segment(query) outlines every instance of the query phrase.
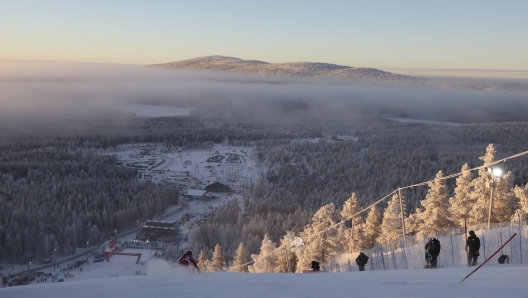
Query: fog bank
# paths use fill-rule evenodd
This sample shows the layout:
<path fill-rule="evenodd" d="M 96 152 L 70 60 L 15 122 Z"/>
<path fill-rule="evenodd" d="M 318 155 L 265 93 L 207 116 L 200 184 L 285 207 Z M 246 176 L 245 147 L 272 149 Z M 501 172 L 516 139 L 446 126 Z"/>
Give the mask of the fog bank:
<path fill-rule="evenodd" d="M 528 93 L 499 91 L 476 91 L 441 89 L 378 87 L 311 81 L 303 81 L 274 77 L 214 72 L 184 71 L 147 68 L 142 66 L 75 63 L 41 62 L 0 62 L 0 116 L 3 121 L 24 121 L 28 119 L 56 119 L 74 117 L 78 115 L 93 116 L 108 110 L 112 111 L 125 104 L 145 104 L 193 108 L 196 115 L 275 119 L 294 114 L 340 116 L 351 114 L 381 114 L 402 117 L 466 123 L 471 122 L 528 121 Z"/>

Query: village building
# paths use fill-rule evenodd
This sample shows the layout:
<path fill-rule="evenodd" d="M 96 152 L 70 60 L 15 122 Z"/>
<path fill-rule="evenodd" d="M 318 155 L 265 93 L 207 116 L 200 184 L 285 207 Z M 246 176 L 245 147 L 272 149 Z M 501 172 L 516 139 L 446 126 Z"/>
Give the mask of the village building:
<path fill-rule="evenodd" d="M 232 190 L 229 186 L 224 184 L 217 181 L 209 184 L 204 187 L 205 190 L 209 192 L 219 193 L 232 192 Z"/>
<path fill-rule="evenodd" d="M 184 196 L 190 200 L 202 200 L 206 199 L 206 195 L 204 195 L 208 192 L 206 190 L 188 189 L 186 195 Z"/>

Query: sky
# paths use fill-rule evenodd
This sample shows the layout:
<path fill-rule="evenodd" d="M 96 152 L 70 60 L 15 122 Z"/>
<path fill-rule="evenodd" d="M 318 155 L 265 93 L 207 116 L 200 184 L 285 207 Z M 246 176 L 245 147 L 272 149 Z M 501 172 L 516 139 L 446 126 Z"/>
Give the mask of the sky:
<path fill-rule="evenodd" d="M 227 0 L 223 1 L 175 1 L 166 0 L 152 1 L 128 0 L 102 1 L 18 0 L 0 2 L 0 60 L 67 61 L 142 65 L 175 61 L 211 55 L 220 55 L 259 60 L 276 63 L 297 61 L 324 62 L 360 67 L 391 68 L 528 70 L 528 17 L 528 1 L 521 0 L 501 1 L 425 1 L 413 0 L 391 1 L 322 1 L 302 0 L 280 1 L 276 0 L 256 1 Z"/>

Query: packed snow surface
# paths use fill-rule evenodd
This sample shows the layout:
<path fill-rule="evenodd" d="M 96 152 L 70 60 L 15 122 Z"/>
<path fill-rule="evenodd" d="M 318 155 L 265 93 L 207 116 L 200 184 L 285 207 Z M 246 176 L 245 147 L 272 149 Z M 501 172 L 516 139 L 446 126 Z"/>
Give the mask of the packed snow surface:
<path fill-rule="evenodd" d="M 526 280 L 528 265 L 504 265 L 494 264 L 486 265 L 460 285 L 459 281 L 476 267 L 459 266 L 433 269 L 397 270 L 336 273 L 297 274 L 260 274 L 215 272 L 208 274 L 197 274 L 181 269 L 170 263 L 159 259 L 152 258 L 144 265 L 137 265 L 130 261 L 119 260 L 114 256 L 111 262 L 98 263 L 85 267 L 83 273 L 75 272 L 76 278 L 60 283 L 33 284 L 26 286 L 12 287 L 0 289 L 0 296 L 13 298 L 42 297 L 66 298 L 121 297 L 133 298 L 156 297 L 212 297 L 216 298 L 225 297 L 480 297 L 527 297 L 528 286 Z M 135 275 L 137 270 L 142 270 L 140 275 Z"/>

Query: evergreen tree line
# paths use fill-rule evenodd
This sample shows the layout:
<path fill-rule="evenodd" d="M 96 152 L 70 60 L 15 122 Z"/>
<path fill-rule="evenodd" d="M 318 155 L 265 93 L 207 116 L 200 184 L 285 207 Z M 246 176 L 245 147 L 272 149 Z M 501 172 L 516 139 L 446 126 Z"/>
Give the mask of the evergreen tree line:
<path fill-rule="evenodd" d="M 168 189 L 149 182 L 140 183 L 136 181 L 137 172 L 116 165 L 117 159 L 113 156 L 99 156 L 81 151 L 72 152 L 50 147 L 22 151 L 3 151 L 0 158 L 0 262 L 9 264 L 22 263 L 24 254 L 30 254 L 39 261 L 52 255 L 64 255 L 73 254 L 76 248 L 99 244 L 115 231 L 121 232 L 136 227 L 138 220 L 148 219 L 160 213 L 170 205 L 178 203 L 178 189 Z"/>
<path fill-rule="evenodd" d="M 400 239 L 403 234 L 399 194 L 395 193 L 389 200 L 382 215 L 378 206 L 374 206 L 365 214 L 361 214 L 362 209 L 356 193 L 352 194 L 338 210 L 333 203 L 326 204 L 317 210 L 310 221 L 299 234 L 288 230 L 279 242 L 273 242 L 266 231 L 259 249 L 255 250 L 258 245 L 253 239 L 237 242 L 236 236 L 229 245 L 236 249 L 232 260 L 225 252 L 219 264 L 217 250 L 223 247 L 217 243 L 212 251 L 200 250 L 199 261 L 203 270 L 227 270 L 241 272 L 298 272 L 309 268 L 311 261 L 315 260 L 323 263 L 342 253 L 351 253 L 371 248 L 378 243 L 394 243 Z M 467 163 L 462 166 L 461 173 L 455 180 L 454 193 L 450 193 L 442 171 L 438 171 L 434 179 L 427 184 L 427 193 L 424 199 L 419 202 L 419 206 L 411 215 L 404 214 L 408 236 L 431 237 L 440 235 L 451 227 L 462 227 L 466 224 L 471 225 L 487 222 L 491 185 L 494 189 L 491 223 L 500 223 L 512 221 L 523 221 L 528 219 L 528 183 L 523 186 L 514 186 L 511 171 L 506 172 L 498 179 L 487 171 L 496 160 L 496 148 L 491 143 L 486 149 L 486 154 L 480 157 L 484 167 L 472 173 Z M 248 229 L 248 225 L 243 223 L 235 201 L 220 214 L 230 217 L 237 215 L 239 225 L 243 225 L 244 230 Z M 258 253 L 250 254 L 251 248 Z M 224 230 L 215 234 L 224 235 Z M 214 256 L 209 260 L 208 255 Z M 302 245 L 298 245 L 301 238 Z"/>
<path fill-rule="evenodd" d="M 526 147 L 527 123 L 474 124 L 455 127 L 436 125 L 398 123 L 374 116 L 337 117 L 331 120 L 323 117 L 293 117 L 275 122 L 242 119 L 183 117 L 140 118 L 127 116 L 111 118 L 85 120 L 59 125 L 53 123 L 29 129 L 17 128 L 4 129 L 0 135 L 0 170 L 2 174 L 2 210 L 7 203 L 6 197 L 15 189 L 20 193 L 29 193 L 30 188 L 42 198 L 40 210 L 52 210 L 61 196 L 57 195 L 51 200 L 44 182 L 30 184 L 29 176 L 56 177 L 56 183 L 67 188 L 64 192 L 87 198 L 83 206 L 94 202 L 88 199 L 96 196 L 118 206 L 106 210 L 108 218 L 116 218 L 118 212 L 139 213 L 137 204 L 127 204 L 121 198 L 136 198 L 140 192 L 136 187 L 148 189 L 152 199 L 156 193 L 166 191 L 155 185 L 135 186 L 135 172 L 116 167 L 115 158 L 94 156 L 91 149 L 105 149 L 125 143 L 152 142 L 187 148 L 207 148 L 213 143 L 221 142 L 230 145 L 254 146 L 256 163 L 267 166 L 268 170 L 245 198 L 246 204 L 244 215 L 237 211 L 235 220 L 226 220 L 234 216 L 232 211 L 221 220 L 209 222 L 192 232 L 201 231 L 199 239 L 195 236 L 193 244 L 211 255 L 218 243 L 223 247 L 223 258 L 228 262 L 234 259 L 237 248 L 243 241 L 250 256 L 258 251 L 267 232 L 270 242 L 279 243 L 288 230 L 297 236 L 321 207 L 330 203 L 343 205 L 352 191 L 356 193 L 363 207 L 401 186 L 433 179 L 439 168 L 446 173 L 457 172 L 465 162 L 473 167 L 479 164 L 478 158 L 488 143 L 495 143 L 500 150 L 499 158 L 520 152 Z M 25 225 L 11 226 L 6 233 L 7 220 L 31 204 L 14 204 L 8 215 L 0 217 L 3 259 L 6 255 L 5 242 L 8 233 L 13 240 L 20 232 L 22 246 L 26 247 L 22 235 Z M 408 215 L 420 207 L 419 203 L 426 195 L 426 188 L 407 190 L 405 211 Z M 505 169 L 511 171 L 514 185 L 526 180 L 527 174 L 526 160 L 521 159 L 513 163 L 507 163 Z M 301 139 L 341 134 L 352 135 L 358 137 L 358 142 L 309 143 Z M 109 228 L 97 225 L 97 230 L 105 232 L 115 230 L 115 226 L 131 226 L 137 218 L 108 220 Z M 95 164 L 101 168 L 93 173 L 92 194 L 81 185 Z M 60 244 L 62 253 L 71 253 L 71 248 L 86 242 L 70 236 L 69 247 Z M 71 221 L 76 222 L 83 210 L 72 207 Z M 47 164 L 55 172 L 43 174 L 37 167 Z M 83 226 L 93 226 L 97 219 L 83 221 Z M 81 166 L 69 171 L 68 163 L 76 164 L 76 159 Z M 455 182 L 447 181 L 450 194 L 454 191 Z M 116 177 L 113 183 L 103 182 L 110 177 Z M 7 185 L 5 181 L 13 181 L 7 192 Z M 216 214 L 221 219 L 224 210 Z M 130 186 L 117 188 L 129 182 Z M 41 257 L 47 254 L 35 252 Z M 16 262 L 18 257 L 9 257 Z"/>
<path fill-rule="evenodd" d="M 77 120 L 39 123 L 25 126 L 18 126 L 12 127 L 0 122 L 0 128 L 2 132 L 0 136 L 0 153 L 7 151 L 24 151 L 48 146 L 75 150 L 79 148 L 87 149 L 91 148 L 100 149 L 113 148 L 120 144 L 143 143 L 161 143 L 169 147 L 182 147 L 186 149 L 208 148 L 212 143 L 225 143 L 235 146 L 250 146 L 252 142 L 265 139 L 289 139 L 295 137 L 307 137 L 320 136 L 321 126 L 304 126 L 300 123 L 291 123 L 257 122 L 253 120 L 206 117 L 161 117 L 143 118 L 120 114 L 112 115 L 116 117 L 92 118 L 83 118 Z M 294 135 L 287 133 L 291 130 L 299 132 Z"/>
<path fill-rule="evenodd" d="M 284 128 L 274 124 L 232 119 L 185 117 L 140 118 L 120 113 L 111 113 L 100 118 L 88 117 L 61 119 L 50 121 L 43 120 L 13 125 L 4 121 L 0 125 L 0 263 L 22 263 L 24 255 L 29 254 L 38 260 L 55 255 L 73 254 L 76 248 L 99 243 L 114 231 L 124 231 L 135 227 L 139 220 L 149 219 L 165 210 L 169 205 L 177 204 L 179 191 L 175 189 L 165 189 L 151 182 L 137 183 L 137 172 L 117 165 L 118 161 L 115 156 L 100 156 L 96 153 L 121 144 L 150 142 L 161 143 L 168 147 L 174 146 L 187 148 L 208 148 L 215 143 L 249 147 L 254 140 L 320 135 L 317 129 L 288 136 Z"/>
<path fill-rule="evenodd" d="M 509 123 L 451 126 L 408 123 L 396 123 L 382 119 L 373 120 L 365 123 L 354 125 L 354 129 L 329 131 L 339 138 L 339 133 L 353 135 L 358 138 L 357 142 L 310 143 L 305 141 L 265 140 L 255 142 L 254 155 L 268 170 L 253 188 L 251 194 L 246 198 L 249 215 L 244 225 L 231 225 L 237 231 L 229 233 L 240 235 L 241 241 L 261 240 L 267 232 L 271 241 L 278 243 L 288 230 L 298 235 L 320 207 L 330 203 L 342 205 L 352 192 L 357 194 L 361 206 L 365 207 L 400 187 L 434 179 L 440 168 L 446 174 L 458 173 L 466 162 L 472 168 L 482 165 L 479 159 L 489 142 L 495 142 L 500 150 L 496 158 L 500 159 L 520 152 L 527 148 L 528 139 L 524 138 L 528 131 L 527 123 Z M 503 177 L 504 181 L 511 179 L 514 185 L 522 185 L 528 181 L 528 160 L 524 157 L 501 164 L 504 171 L 511 171 L 511 175 Z M 404 213 L 411 214 L 421 207 L 420 203 L 427 195 L 427 188 L 419 187 L 402 191 L 405 198 Z M 221 242 L 228 257 L 233 255 L 240 242 Z M 217 242 L 210 242 L 205 235 L 198 240 L 210 254 Z M 455 179 L 446 180 L 447 191 L 453 196 L 456 186 Z M 258 253 L 257 244 L 245 245 L 250 254 Z M 211 223 L 206 223 L 201 229 L 208 230 Z M 388 203 L 384 202 L 378 207 L 386 208 Z M 288 223 L 296 224 L 286 228 Z M 227 231 L 231 226 L 223 226 Z M 415 219 L 409 218 L 410 223 Z"/>

